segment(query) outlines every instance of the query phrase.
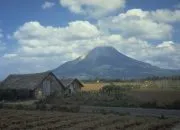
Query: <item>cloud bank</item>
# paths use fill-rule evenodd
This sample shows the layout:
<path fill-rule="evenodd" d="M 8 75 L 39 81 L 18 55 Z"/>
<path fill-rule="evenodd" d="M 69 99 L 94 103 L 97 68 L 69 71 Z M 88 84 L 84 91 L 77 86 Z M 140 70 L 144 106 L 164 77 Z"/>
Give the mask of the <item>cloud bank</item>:
<path fill-rule="evenodd" d="M 126 0 L 60 0 L 60 5 L 64 7 L 66 7 L 73 13 L 85 15 L 89 15 L 93 17 L 98 17 L 108 15 L 108 14 L 118 10 L 119 9 L 124 8 L 125 6 Z"/>
<path fill-rule="evenodd" d="M 175 42 L 173 39 L 173 32 L 179 30 L 173 26 L 179 22 L 180 22 L 180 10 L 176 9 L 175 10 L 161 9 L 150 11 L 135 8 L 124 11 L 123 10 L 126 4 L 126 0 L 110 0 L 112 1 L 104 0 L 60 0 L 60 5 L 68 9 L 73 13 L 96 18 L 95 22 L 93 22 L 82 20 L 71 21 L 64 26 L 44 26 L 38 21 L 30 21 L 26 22 L 14 31 L 11 38 L 17 42 L 17 46 L 13 51 L 7 52 L 0 57 L 2 73 L 6 74 L 11 73 L 28 73 L 45 71 L 50 69 L 54 69 L 64 62 L 86 55 L 89 51 L 95 47 L 105 45 L 114 47 L 122 53 L 130 57 L 164 68 L 180 69 L 180 43 Z M 47 9 L 53 7 L 55 3 L 49 2 L 45 2 L 42 6 L 43 9 Z M 0 29 L 0 51 L 1 49 L 3 35 Z M 9 70 L 7 71 L 7 66 L 9 66 Z M 110 13 L 116 13 L 113 15 Z"/>
<path fill-rule="evenodd" d="M 143 39 L 136 37 L 125 37 L 120 34 L 106 33 L 102 31 L 96 26 L 87 21 L 77 21 L 71 22 L 65 27 L 60 27 L 44 26 L 36 21 L 26 23 L 20 27 L 14 32 L 13 36 L 17 41 L 19 45 L 14 52 L 8 53 L 1 58 L 6 64 L 19 64 L 19 67 L 15 70 L 18 72 L 25 73 L 34 71 L 37 72 L 44 71 L 55 68 L 66 61 L 74 59 L 80 56 L 86 55 L 88 51 L 98 46 L 102 46 L 106 45 L 115 47 L 117 49 L 122 53 L 136 59 L 156 65 L 161 67 L 168 68 L 180 68 L 180 45 L 171 41 L 165 41 L 156 45 L 154 45 Z"/>

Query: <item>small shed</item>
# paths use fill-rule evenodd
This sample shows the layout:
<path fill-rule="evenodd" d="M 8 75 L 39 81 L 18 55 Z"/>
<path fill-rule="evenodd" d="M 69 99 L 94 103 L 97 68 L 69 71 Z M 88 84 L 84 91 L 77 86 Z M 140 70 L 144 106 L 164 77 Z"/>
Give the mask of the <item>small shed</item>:
<path fill-rule="evenodd" d="M 63 84 L 62 84 L 52 72 L 44 72 L 44 73 L 26 74 L 18 74 L 10 75 L 1 83 L 0 87 L 0 91 L 11 92 L 14 96 L 16 98 L 24 98 L 22 97 L 38 99 L 44 98 L 52 94 L 53 93 L 57 92 L 61 94 L 62 93 L 63 95 L 65 88 Z"/>
<path fill-rule="evenodd" d="M 65 86 L 66 92 L 67 90 L 69 94 L 71 94 L 76 93 L 80 91 L 83 86 L 84 88 L 84 85 L 77 79 L 60 79 L 61 83 Z"/>

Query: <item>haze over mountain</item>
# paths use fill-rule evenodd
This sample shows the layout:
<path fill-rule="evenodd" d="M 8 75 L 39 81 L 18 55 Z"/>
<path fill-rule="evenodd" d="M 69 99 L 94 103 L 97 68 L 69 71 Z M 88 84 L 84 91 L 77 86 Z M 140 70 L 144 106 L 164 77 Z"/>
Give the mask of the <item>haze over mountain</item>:
<path fill-rule="evenodd" d="M 164 69 L 154 66 L 150 64 L 139 61 L 131 58 L 119 52 L 114 48 L 109 46 L 105 46 L 103 47 L 99 47 L 95 48 L 88 53 L 85 57 L 80 57 L 72 61 L 67 62 L 52 71 L 58 76 L 61 77 L 74 77 L 82 79 L 92 79 L 96 78 L 115 79 L 122 79 L 141 78 L 151 76 L 170 76 L 180 74 L 180 70 L 172 70 Z"/>

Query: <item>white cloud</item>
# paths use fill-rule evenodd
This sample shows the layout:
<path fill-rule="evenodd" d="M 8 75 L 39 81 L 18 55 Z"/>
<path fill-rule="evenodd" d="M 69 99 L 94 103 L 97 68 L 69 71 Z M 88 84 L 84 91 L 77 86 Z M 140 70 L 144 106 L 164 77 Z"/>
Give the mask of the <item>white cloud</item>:
<path fill-rule="evenodd" d="M 121 13 L 117 16 L 113 16 L 105 18 L 106 19 L 99 20 L 98 24 L 101 29 L 103 30 L 107 30 L 111 32 L 114 32 L 119 33 L 126 37 L 136 37 L 141 39 L 152 40 L 167 40 L 171 39 L 172 34 L 173 30 L 173 26 L 167 23 L 175 21 L 174 22 L 179 20 L 179 15 L 175 15 L 180 13 L 177 11 L 174 12 L 177 14 L 173 15 L 169 15 L 173 12 L 169 13 L 167 13 L 168 11 L 166 10 L 163 16 L 162 13 L 163 11 L 158 10 L 154 12 L 152 12 L 144 11 L 140 9 L 131 9 L 124 13 Z M 171 21 L 169 20 L 168 22 L 167 18 L 171 19 Z"/>
<path fill-rule="evenodd" d="M 128 16 L 136 16 L 142 18 L 151 19 L 151 20 L 163 23 L 168 23 L 179 22 L 180 20 L 180 10 L 176 10 L 162 9 L 158 9 L 154 11 L 145 11 L 141 9 L 130 9 L 130 11 L 129 9 L 125 15 Z"/>
<path fill-rule="evenodd" d="M 25 23 L 21 28 L 20 26 L 19 30 L 14 33 L 15 38 L 18 39 L 24 39 L 22 40 L 31 39 L 36 39 L 36 36 L 41 37 L 42 41 L 44 38 L 45 40 L 47 35 L 51 34 L 52 37 L 60 38 L 64 40 L 74 40 L 77 38 L 83 39 L 86 38 L 91 38 L 96 36 L 100 34 L 100 33 L 96 27 L 97 26 L 95 26 L 91 24 L 87 21 L 73 21 L 75 22 L 70 22 L 68 26 L 66 27 L 57 27 L 57 28 L 50 26 L 45 27 L 39 24 L 41 23 L 37 22 L 31 22 Z M 32 44 L 36 42 L 34 40 Z M 57 40 L 59 39 L 55 39 L 53 40 Z M 25 42 L 20 42 L 23 43 Z M 47 38 L 49 38 L 48 36 Z M 57 43 L 56 41 L 55 43 Z"/>
<path fill-rule="evenodd" d="M 17 49 L 13 52 L 4 54 L 3 58 L 6 62 L 10 62 L 10 64 L 17 63 L 21 64 L 20 66 L 22 67 L 22 71 L 16 69 L 16 72 L 21 72 L 19 73 L 25 72 L 26 68 L 29 72 L 39 71 L 42 71 L 55 68 L 56 67 L 64 62 L 78 57 L 94 47 L 96 43 L 92 42 L 94 41 L 98 41 L 98 37 L 102 35 L 101 34 L 97 28 L 97 27 L 91 24 L 87 21 L 76 21 L 69 23 L 67 27 L 62 27 L 42 26 L 39 22 L 33 21 L 35 22 L 28 22 L 23 25 L 15 32 L 14 32 L 13 36 L 17 41 L 19 45 Z"/>
<path fill-rule="evenodd" d="M 84 46 L 88 46 L 88 43 L 83 43 L 94 38 L 99 37 L 100 33 L 97 28 L 93 25 L 86 21 L 75 21 L 70 23 L 67 27 L 53 27 L 49 26 L 45 27 L 43 26 L 38 22 L 30 22 L 26 23 L 22 26 L 14 33 L 14 37 L 18 42 L 21 46 L 18 50 L 18 55 L 21 55 L 29 57 L 32 56 L 37 56 L 41 57 L 46 56 L 55 56 L 59 55 L 59 57 L 63 62 L 67 57 L 70 58 L 74 57 L 73 58 L 77 57 L 76 50 L 80 48 L 79 47 L 82 43 L 81 47 L 83 51 Z M 90 43 L 89 45 L 93 44 L 94 43 Z M 60 58 L 62 57 L 63 59 Z"/>
<path fill-rule="evenodd" d="M 115 11 L 121 8 L 124 8 L 125 6 L 126 0 L 60 0 L 60 4 L 64 7 L 67 7 L 71 12 L 79 14 L 89 15 L 94 17 L 103 16 Z"/>
<path fill-rule="evenodd" d="M 45 3 L 43 3 L 41 7 L 43 8 L 41 9 L 48 9 L 53 7 L 54 5 L 55 7 L 55 3 L 51 2 L 45 1 Z"/>
<path fill-rule="evenodd" d="M 4 54 L 3 58 L 12 58 L 17 56 L 17 54 Z"/>
<path fill-rule="evenodd" d="M 169 23 L 180 22 L 180 10 L 176 10 L 172 11 L 167 9 L 159 9 L 155 11 L 151 11 L 149 14 L 149 17 L 153 19 L 154 20 L 158 21 L 159 22 Z"/>
<path fill-rule="evenodd" d="M 164 41 L 164 42 L 156 46 L 156 47 L 152 53 L 152 56 L 147 57 L 147 58 L 152 61 L 151 62 L 158 66 L 161 66 L 165 68 L 171 68 L 180 69 L 180 45 L 179 43 L 175 43 L 172 41 Z"/>
<path fill-rule="evenodd" d="M 170 41 L 166 41 L 162 43 L 158 45 L 157 44 L 157 48 L 167 48 L 171 50 L 175 50 L 174 46 L 174 42 Z"/>
<path fill-rule="evenodd" d="M 66 61 L 74 59 L 80 56 L 89 53 L 87 52 L 97 46 L 108 45 L 114 47 L 124 54 L 136 59 L 156 65 L 167 68 L 180 68 L 180 46 L 172 41 L 165 41 L 161 43 L 156 45 L 151 44 L 145 40 L 143 40 L 137 37 L 125 37 L 119 34 L 107 33 L 102 32 L 94 25 L 86 21 L 76 21 L 69 23 L 67 27 L 62 27 L 42 26 L 39 22 L 36 21 L 32 22 L 28 22 L 23 25 L 14 33 L 13 37 L 17 40 L 18 46 L 15 51 L 12 51 L 9 53 L 4 54 L 4 56 L 0 58 L 2 62 L 0 66 L 2 68 L 9 66 L 11 66 L 10 72 L 22 73 L 37 72 L 44 71 L 55 68 Z M 171 65 L 168 64 L 171 63 Z"/>

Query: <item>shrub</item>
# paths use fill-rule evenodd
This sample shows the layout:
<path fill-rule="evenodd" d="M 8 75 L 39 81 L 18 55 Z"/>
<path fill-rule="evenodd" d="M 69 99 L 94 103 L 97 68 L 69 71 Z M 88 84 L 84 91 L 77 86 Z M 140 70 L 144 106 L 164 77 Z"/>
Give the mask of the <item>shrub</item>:
<path fill-rule="evenodd" d="M 52 105 L 50 110 L 60 111 L 65 112 L 79 112 L 80 108 L 80 106 L 70 105 Z"/>
<path fill-rule="evenodd" d="M 153 102 L 148 102 L 140 104 L 140 107 L 147 108 L 159 108 L 159 106 L 158 106 L 156 101 L 151 101 Z"/>
<path fill-rule="evenodd" d="M 68 108 L 68 112 L 75 112 L 75 113 L 80 111 L 80 106 L 71 106 L 69 107 Z"/>
<path fill-rule="evenodd" d="M 166 118 L 162 113 L 159 118 L 160 119 L 166 119 Z"/>
<path fill-rule="evenodd" d="M 28 110 L 36 110 L 36 105 L 34 104 L 30 104 L 32 105 L 23 105 L 23 109 Z"/>
<path fill-rule="evenodd" d="M 21 104 L 16 104 L 15 107 L 15 109 L 19 110 L 23 110 L 25 107 Z"/>
<path fill-rule="evenodd" d="M 134 86 L 130 85 L 124 85 L 118 86 L 120 85 L 109 84 L 111 85 L 107 85 L 103 87 L 100 91 L 100 92 L 105 93 L 107 93 L 108 95 L 117 94 L 115 95 L 120 94 L 121 94 L 126 91 L 131 90 L 131 88 Z"/>
<path fill-rule="evenodd" d="M 4 108 L 3 107 L 3 103 L 0 103 L 0 109 Z"/>
<path fill-rule="evenodd" d="M 41 110 L 46 110 L 46 105 L 44 104 L 36 104 L 36 109 Z"/>
<path fill-rule="evenodd" d="M 180 100 L 175 100 L 177 101 L 174 101 L 172 105 L 173 107 L 173 109 L 180 109 Z"/>
<path fill-rule="evenodd" d="M 171 109 L 180 109 L 180 100 L 177 100 L 175 101 L 171 104 L 166 105 L 166 108 Z"/>
<path fill-rule="evenodd" d="M 107 113 L 107 111 L 103 109 L 100 109 L 99 111 L 101 114 L 106 115 Z"/>
<path fill-rule="evenodd" d="M 11 104 L 3 104 L 3 108 L 10 109 L 15 109 L 15 105 Z"/>

